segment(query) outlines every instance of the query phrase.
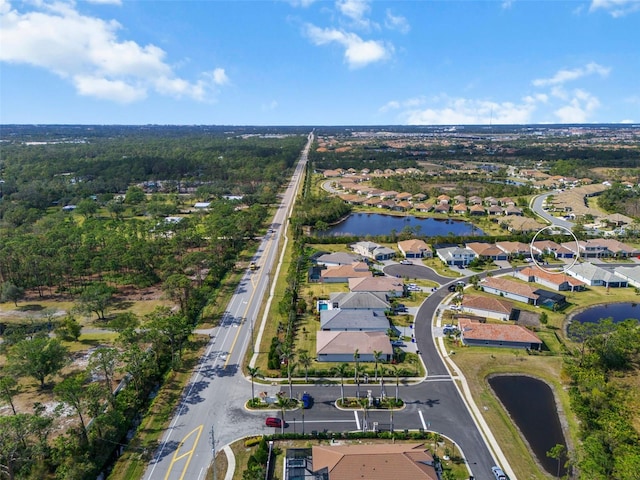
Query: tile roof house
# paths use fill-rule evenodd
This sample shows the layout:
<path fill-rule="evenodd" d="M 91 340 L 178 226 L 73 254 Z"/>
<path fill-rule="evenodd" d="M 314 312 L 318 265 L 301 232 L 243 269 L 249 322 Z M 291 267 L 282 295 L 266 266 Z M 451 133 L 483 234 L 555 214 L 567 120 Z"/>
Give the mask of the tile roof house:
<path fill-rule="evenodd" d="M 433 256 L 431 248 L 423 240 L 417 239 L 411 239 L 398 242 L 397 245 L 400 251 L 405 258 L 430 258 Z"/>
<path fill-rule="evenodd" d="M 614 288 L 627 287 L 628 283 L 627 280 L 617 275 L 613 272 L 587 262 L 583 263 L 578 263 L 567 269 L 567 274 L 581 281 L 590 286 L 601 286 Z"/>
<path fill-rule="evenodd" d="M 459 247 L 447 247 L 443 248 L 436 249 L 437 256 L 448 265 L 467 265 L 476 257 L 476 253 L 471 249 Z"/>
<path fill-rule="evenodd" d="M 490 243 L 474 242 L 466 243 L 466 247 L 476 253 L 479 258 L 485 260 L 485 259 L 503 261 L 508 259 L 508 255 L 502 250 L 495 245 Z"/>
<path fill-rule="evenodd" d="M 458 203 L 454 205 L 452 209 L 454 213 L 460 214 L 464 214 L 467 213 L 468 209 L 468 207 L 463 203 Z"/>
<path fill-rule="evenodd" d="M 451 200 L 451 197 L 445 194 L 442 194 L 437 197 L 437 202 L 440 204 L 449 204 Z"/>
<path fill-rule="evenodd" d="M 522 209 L 514 205 L 510 205 L 506 207 L 505 212 L 504 210 L 505 215 L 514 215 L 520 216 L 524 215 Z"/>
<path fill-rule="evenodd" d="M 358 350 L 360 362 L 376 362 L 374 352 L 378 351 L 382 353 L 382 360 L 389 361 L 392 357 L 394 351 L 389 338 L 385 332 L 377 331 L 370 332 L 364 331 L 318 331 L 316 335 L 316 346 L 317 360 L 321 362 L 353 362 L 355 350 Z"/>
<path fill-rule="evenodd" d="M 497 247 L 504 252 L 511 258 L 521 256 L 525 258 L 531 258 L 531 252 L 530 245 L 526 243 L 513 241 L 502 241 L 500 242 L 496 242 L 496 247 Z"/>
<path fill-rule="evenodd" d="M 360 262 L 363 260 L 363 256 L 345 252 L 335 252 L 337 253 L 324 254 L 316 258 L 316 263 L 318 264 L 328 266 L 326 267 L 341 265 L 350 265 L 356 262 Z"/>
<path fill-rule="evenodd" d="M 450 207 L 448 203 L 440 203 L 436 205 L 435 204 L 434 211 L 436 213 L 448 213 L 450 209 Z"/>
<path fill-rule="evenodd" d="M 352 278 L 361 278 L 372 277 L 373 275 L 368 266 L 365 262 L 358 262 L 348 265 L 330 266 L 320 272 L 320 281 L 324 283 L 347 283 Z"/>
<path fill-rule="evenodd" d="M 330 480 L 438 480 L 439 476 L 435 470 L 433 457 L 426 449 L 424 444 L 392 444 L 357 445 L 340 445 L 336 446 L 320 445 L 312 447 L 313 469 L 315 474 L 326 474 Z"/>
<path fill-rule="evenodd" d="M 469 209 L 469 214 L 472 215 L 486 215 L 486 212 L 484 206 L 483 208 L 481 204 L 473 204 Z"/>
<path fill-rule="evenodd" d="M 548 240 L 539 241 L 533 242 L 532 247 L 533 252 L 536 256 L 544 254 L 553 254 L 555 258 L 561 259 L 562 258 L 574 258 L 575 254 L 573 251 L 562 245 L 560 245 L 555 242 Z M 575 248 L 575 242 L 574 244 L 574 250 Z"/>
<path fill-rule="evenodd" d="M 487 277 L 482 280 L 480 284 L 485 292 L 490 293 L 513 300 L 533 305 L 538 305 L 553 309 L 555 304 L 559 307 L 563 306 L 566 302 L 566 298 L 562 295 L 549 291 L 531 286 L 531 285 L 515 281 L 502 277 Z"/>
<path fill-rule="evenodd" d="M 534 282 L 557 291 L 581 291 L 585 289 L 585 283 L 562 272 L 555 273 L 554 274 L 536 267 L 526 267 L 514 273 L 516 277 L 527 282 Z"/>
<path fill-rule="evenodd" d="M 521 302 L 536 305 L 538 296 L 535 293 L 535 288 L 529 285 L 517 282 L 501 277 L 486 277 L 479 282 L 483 290 L 483 291 Z"/>
<path fill-rule="evenodd" d="M 465 295 L 461 304 L 462 312 L 468 313 L 477 316 L 505 321 L 510 320 L 513 308 L 513 303 L 498 298 L 482 296 Z"/>
<path fill-rule="evenodd" d="M 478 205 L 482 204 L 482 198 L 478 196 L 471 196 L 470 198 L 469 196 L 468 202 L 473 205 Z"/>
<path fill-rule="evenodd" d="M 615 267 L 614 271 L 616 275 L 627 280 L 628 284 L 638 288 L 640 288 L 640 266 L 627 267 L 626 266 L 622 267 Z"/>
<path fill-rule="evenodd" d="M 402 297 L 405 293 L 405 289 L 403 281 L 401 279 L 394 277 L 377 277 L 370 276 L 372 277 L 360 278 L 352 278 L 348 280 L 350 292 L 368 292 L 385 294 L 389 297 Z"/>
<path fill-rule="evenodd" d="M 514 348 L 522 348 L 534 350 L 540 350 L 543 342 L 532 332 L 523 326 L 517 325 L 504 325 L 475 322 L 469 319 L 460 318 L 457 323 L 461 333 L 460 338 L 464 345 L 473 346 L 488 346 Z"/>
<path fill-rule="evenodd" d="M 422 212 L 427 212 L 431 211 L 434 207 L 433 203 L 429 202 L 425 203 L 419 203 L 414 205 L 414 209 L 417 211 Z"/>
<path fill-rule="evenodd" d="M 386 301 L 386 294 L 377 294 L 370 292 L 334 292 L 330 294 L 330 308 L 350 309 L 373 310 L 384 312 L 390 308 L 390 303 Z"/>
<path fill-rule="evenodd" d="M 367 241 L 360 241 L 362 242 L 357 242 L 351 245 L 351 249 L 355 252 L 365 257 L 374 259 L 378 261 L 382 260 L 386 260 L 390 259 L 394 257 L 396 252 L 392 249 L 385 247 L 373 242 Z"/>
<path fill-rule="evenodd" d="M 386 333 L 390 326 L 389 321 L 385 314 L 378 311 L 366 310 L 354 310 L 330 309 L 330 310 L 320 310 L 320 328 L 324 331 L 378 331 Z"/>

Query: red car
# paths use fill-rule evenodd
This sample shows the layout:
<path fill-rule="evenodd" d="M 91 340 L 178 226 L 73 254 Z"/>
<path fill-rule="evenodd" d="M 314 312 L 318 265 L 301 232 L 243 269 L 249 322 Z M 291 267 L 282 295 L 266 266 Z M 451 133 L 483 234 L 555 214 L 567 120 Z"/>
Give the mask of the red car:
<path fill-rule="evenodd" d="M 270 427 L 281 428 L 282 424 L 282 420 L 280 418 L 274 417 L 267 417 L 265 421 L 266 426 Z"/>

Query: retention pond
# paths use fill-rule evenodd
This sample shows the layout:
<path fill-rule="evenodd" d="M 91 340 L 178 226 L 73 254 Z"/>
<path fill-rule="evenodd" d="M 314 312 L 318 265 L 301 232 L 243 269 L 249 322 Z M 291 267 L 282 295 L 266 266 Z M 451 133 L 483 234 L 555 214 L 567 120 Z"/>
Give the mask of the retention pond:
<path fill-rule="evenodd" d="M 564 476 L 567 470 L 563 467 L 567 457 L 561 458 L 560 462 L 547 456 L 547 452 L 558 444 L 564 445 L 566 450 L 566 444 L 552 389 L 544 382 L 532 377 L 520 375 L 500 375 L 489 377 L 489 384 L 510 415 L 531 448 L 538 461 L 546 471 L 555 476 L 560 465 L 560 476 Z"/>

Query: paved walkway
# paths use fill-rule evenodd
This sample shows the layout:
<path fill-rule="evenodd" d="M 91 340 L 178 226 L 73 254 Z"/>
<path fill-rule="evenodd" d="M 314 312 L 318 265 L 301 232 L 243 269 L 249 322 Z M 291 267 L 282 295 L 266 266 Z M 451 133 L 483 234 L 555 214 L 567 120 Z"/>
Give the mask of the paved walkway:
<path fill-rule="evenodd" d="M 234 472 L 235 474 L 236 464 L 235 457 L 233 452 L 229 445 L 227 445 L 222 448 L 227 458 L 227 471 L 225 475 L 225 480 L 233 480 Z"/>

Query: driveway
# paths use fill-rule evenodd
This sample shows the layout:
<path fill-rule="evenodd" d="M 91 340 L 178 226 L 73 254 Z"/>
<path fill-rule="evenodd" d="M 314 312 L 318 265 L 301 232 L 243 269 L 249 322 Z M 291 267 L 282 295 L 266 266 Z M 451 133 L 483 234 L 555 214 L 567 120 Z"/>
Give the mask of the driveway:
<path fill-rule="evenodd" d="M 388 275 L 401 278 L 420 279 L 424 279 L 432 281 L 442 285 L 455 280 L 455 278 L 441 276 L 432 269 L 426 266 L 413 264 L 411 265 L 404 265 L 396 263 L 388 265 L 383 268 L 384 273 Z"/>

